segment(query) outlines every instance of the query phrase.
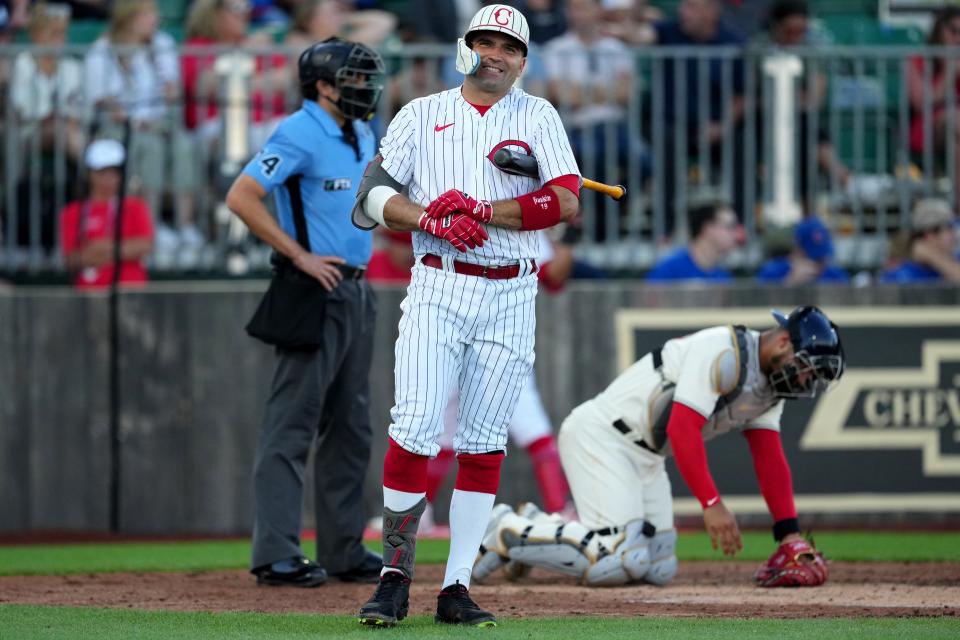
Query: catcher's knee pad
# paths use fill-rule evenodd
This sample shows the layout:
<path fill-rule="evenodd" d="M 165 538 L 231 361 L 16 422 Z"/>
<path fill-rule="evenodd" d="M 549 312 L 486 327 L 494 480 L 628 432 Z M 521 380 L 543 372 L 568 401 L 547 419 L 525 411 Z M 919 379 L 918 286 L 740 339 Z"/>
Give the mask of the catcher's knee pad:
<path fill-rule="evenodd" d="M 662 586 L 670 582 L 676 575 L 678 568 L 678 561 L 675 553 L 677 536 L 676 530 L 671 528 L 666 530 L 656 532 L 649 544 L 650 554 L 650 566 L 643 579 L 648 583 Z"/>
<path fill-rule="evenodd" d="M 507 547 L 509 558 L 514 561 L 580 578 L 591 565 L 591 560 L 586 553 L 586 549 L 592 537 L 590 530 L 579 523 L 570 523 L 558 526 L 552 523 L 528 524 L 520 530 L 505 525 L 501 532 L 502 544 Z M 517 516 L 517 521 L 523 521 Z"/>
<path fill-rule="evenodd" d="M 620 547 L 622 551 L 622 564 L 631 581 L 638 581 L 644 578 L 651 565 L 653 555 L 650 546 L 651 540 L 656 531 L 653 525 L 642 519 L 636 519 L 627 523 L 625 527 L 625 538 Z"/>
<path fill-rule="evenodd" d="M 617 586 L 626 584 L 630 581 L 630 577 L 623 564 L 621 555 L 618 553 L 612 553 L 597 560 L 587 571 L 584 577 L 584 583 L 588 586 Z"/>

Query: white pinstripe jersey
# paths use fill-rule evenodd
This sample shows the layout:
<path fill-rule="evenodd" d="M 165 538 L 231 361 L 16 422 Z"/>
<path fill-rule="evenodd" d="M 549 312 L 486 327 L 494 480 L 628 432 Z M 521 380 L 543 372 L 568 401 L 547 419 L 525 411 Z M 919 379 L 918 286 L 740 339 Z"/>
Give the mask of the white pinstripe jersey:
<path fill-rule="evenodd" d="M 564 175 L 579 175 L 579 171 L 558 113 L 549 102 L 514 88 L 482 115 L 462 97 L 461 88 L 453 89 L 411 101 L 393 119 L 381 144 L 382 167 L 398 182 L 409 187 L 408 199 L 424 206 L 447 190 L 457 188 L 475 198 L 493 201 L 511 199 L 537 190 L 546 182 Z M 459 260 L 490 265 L 513 263 L 520 259 L 535 259 L 540 255 L 537 232 L 510 230 L 487 225 L 490 238 L 481 247 L 462 254 L 447 242 L 424 232 L 413 233 L 414 254 L 450 255 Z M 527 151 L 538 160 L 540 180 L 509 175 L 499 170 L 489 158 L 502 146 Z"/>

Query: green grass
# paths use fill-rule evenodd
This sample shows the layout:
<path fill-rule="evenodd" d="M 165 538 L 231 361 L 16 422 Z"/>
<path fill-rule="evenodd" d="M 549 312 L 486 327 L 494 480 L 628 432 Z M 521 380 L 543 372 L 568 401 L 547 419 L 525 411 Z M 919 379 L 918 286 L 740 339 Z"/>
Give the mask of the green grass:
<path fill-rule="evenodd" d="M 248 568 L 250 554 L 250 542 L 245 540 L 216 541 L 86 543 L 54 545 L 17 545 L 0 547 L 0 575 L 52 575 L 128 571 L 136 572 L 155 571 L 193 571 Z M 418 542 L 417 555 L 418 561 L 426 563 L 441 563 L 445 561 L 449 546 L 446 540 L 423 540 Z M 308 555 L 313 556 L 313 544 L 308 542 L 303 545 Z M 367 543 L 370 548 L 379 552 L 381 548 L 380 543 Z"/>
<path fill-rule="evenodd" d="M 50 575 L 126 571 L 194 571 L 245 568 L 249 560 L 250 546 L 248 541 L 228 540 L 222 541 L 89 543 L 60 545 L 23 545 L 0 547 L 0 575 Z M 924 532 L 827 531 L 816 534 L 816 544 L 833 561 L 899 561 L 914 562 L 937 561 L 960 562 L 960 532 Z M 707 536 L 701 532 L 681 533 L 678 544 L 678 555 L 681 561 L 722 559 L 722 554 L 711 549 Z M 744 550 L 736 559 L 760 562 L 768 557 L 774 548 L 771 536 L 767 532 L 744 531 Z M 422 540 L 418 542 L 417 559 L 420 564 L 444 563 L 448 550 L 448 542 L 443 540 Z M 305 543 L 304 548 L 312 556 L 312 543 Z M 375 551 L 380 551 L 380 544 L 367 543 Z"/>
<path fill-rule="evenodd" d="M 253 638 L 260 640 L 292 640 L 300 638 L 353 638 L 388 637 L 392 640 L 419 638 L 463 638 L 496 636 L 497 640 L 540 638 L 655 638 L 659 640 L 743 640 L 753 638 L 795 638 L 883 640 L 887 638 L 899 640 L 935 640 L 956 638 L 958 624 L 953 618 L 886 619 L 864 618 L 798 620 L 756 620 L 664 618 L 611 618 L 589 617 L 533 619 L 504 619 L 496 630 L 456 628 L 436 625 L 429 617 L 417 616 L 406 620 L 393 630 L 362 628 L 352 617 L 288 614 L 144 612 L 140 611 L 46 607 L 0 606 L 0 635 L 19 640 L 60 638 L 105 640 L 166 639 Z"/>

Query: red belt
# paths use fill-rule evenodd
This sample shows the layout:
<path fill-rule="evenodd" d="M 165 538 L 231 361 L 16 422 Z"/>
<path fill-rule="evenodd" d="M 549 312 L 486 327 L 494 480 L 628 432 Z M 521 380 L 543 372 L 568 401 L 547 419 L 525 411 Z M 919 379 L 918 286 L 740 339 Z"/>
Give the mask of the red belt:
<path fill-rule="evenodd" d="M 453 261 L 453 269 L 456 273 L 491 279 L 511 279 L 519 276 L 521 271 L 521 263 L 502 266 L 488 266 L 458 261 Z M 420 262 L 426 266 L 439 269 L 443 269 L 443 262 L 440 256 L 433 254 L 425 254 Z M 531 267 L 534 273 L 536 270 L 536 262 L 531 260 Z"/>

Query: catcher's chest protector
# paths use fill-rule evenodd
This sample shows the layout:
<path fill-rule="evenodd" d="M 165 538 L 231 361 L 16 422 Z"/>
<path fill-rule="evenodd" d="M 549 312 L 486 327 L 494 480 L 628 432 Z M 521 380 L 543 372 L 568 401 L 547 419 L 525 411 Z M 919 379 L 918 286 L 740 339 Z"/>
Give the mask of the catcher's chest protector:
<path fill-rule="evenodd" d="M 759 340 L 757 334 L 748 330 L 743 326 L 737 325 L 729 327 L 734 349 L 722 352 L 713 363 L 711 372 L 714 386 L 721 393 L 703 429 L 704 439 L 708 440 L 762 415 L 778 402 L 759 366 Z M 649 404 L 651 411 L 650 421 L 655 448 L 666 455 L 668 445 L 666 432 L 675 386 L 672 382 L 664 381 L 651 398 Z"/>

